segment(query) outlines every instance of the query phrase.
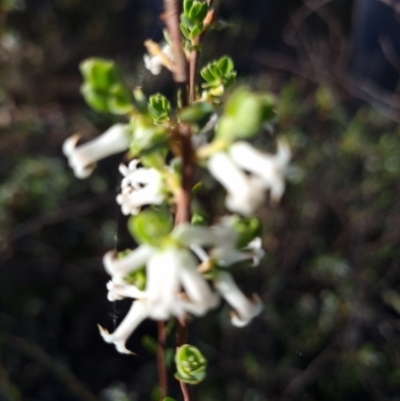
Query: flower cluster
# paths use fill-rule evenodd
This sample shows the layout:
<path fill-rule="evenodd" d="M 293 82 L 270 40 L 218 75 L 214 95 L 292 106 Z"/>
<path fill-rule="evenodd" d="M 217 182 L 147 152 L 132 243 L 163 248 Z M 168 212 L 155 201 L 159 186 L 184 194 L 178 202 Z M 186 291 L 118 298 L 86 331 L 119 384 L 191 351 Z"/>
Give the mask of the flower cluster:
<path fill-rule="evenodd" d="M 111 334 L 101 327 L 101 333 L 106 342 L 114 343 L 119 352 L 129 353 L 125 346 L 126 340 L 135 328 L 146 318 L 164 320 L 174 317 L 182 319 L 189 315 L 202 316 L 209 310 L 218 306 L 221 296 L 233 307 L 232 323 L 237 326 L 244 326 L 255 316 L 260 313 L 262 308 L 260 300 L 256 297 L 249 299 L 238 288 L 227 268 L 234 263 L 245 260 L 252 260 L 257 264 L 262 256 L 261 239 L 257 237 L 241 250 L 237 250 L 238 235 L 234 230 L 234 218 L 224 218 L 221 224 L 210 227 L 197 227 L 189 225 L 179 225 L 161 240 L 162 246 L 156 246 L 145 243 L 121 256 L 110 250 L 104 257 L 104 266 L 111 278 L 107 286 L 109 300 L 113 301 L 125 298 L 135 298 L 130 311 L 117 329 Z M 134 279 L 135 273 L 139 271 L 145 267 L 145 287 L 140 289 Z M 204 247 L 209 248 L 208 253 Z"/>

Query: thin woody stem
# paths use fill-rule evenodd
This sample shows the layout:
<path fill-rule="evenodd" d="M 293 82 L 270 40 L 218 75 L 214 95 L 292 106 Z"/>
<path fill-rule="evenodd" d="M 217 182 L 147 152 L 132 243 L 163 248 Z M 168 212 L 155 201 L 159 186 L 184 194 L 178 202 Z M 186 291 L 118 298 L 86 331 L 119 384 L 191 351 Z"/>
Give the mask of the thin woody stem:
<path fill-rule="evenodd" d="M 177 131 L 178 146 L 180 147 L 180 153 L 182 156 L 182 189 L 180 194 L 177 198 L 177 207 L 175 219 L 175 225 L 190 222 L 191 214 L 191 191 L 193 184 L 193 178 L 194 168 L 193 157 L 194 153 L 191 140 L 191 127 L 185 124 L 180 124 Z M 180 9 L 178 0 L 164 0 L 165 10 L 164 19 L 171 39 L 174 58 L 174 65 L 173 76 L 175 81 L 181 89 L 182 97 L 182 106 L 184 107 L 188 104 L 187 93 L 187 89 L 188 79 L 186 58 L 183 50 L 182 39 L 179 22 Z M 182 319 L 182 321 L 178 321 L 176 344 L 178 348 L 188 342 L 188 329 L 186 320 Z M 180 381 L 181 390 L 185 401 L 194 401 L 193 387 L 182 381 Z M 189 90 L 191 103 L 194 99 L 194 79 L 191 79 Z"/>
<path fill-rule="evenodd" d="M 182 92 L 182 100 L 183 106 L 187 105 L 187 64 L 182 45 L 182 36 L 179 23 L 180 13 L 180 9 L 178 0 L 164 0 L 164 4 L 165 12 L 163 18 L 166 25 L 171 40 L 174 59 L 173 77 L 175 82 L 177 83 Z"/>

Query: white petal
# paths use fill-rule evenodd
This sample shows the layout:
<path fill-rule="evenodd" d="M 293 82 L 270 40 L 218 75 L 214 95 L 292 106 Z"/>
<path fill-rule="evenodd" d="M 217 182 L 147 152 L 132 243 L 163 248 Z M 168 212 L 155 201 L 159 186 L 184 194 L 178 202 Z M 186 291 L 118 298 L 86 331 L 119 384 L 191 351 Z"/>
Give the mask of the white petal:
<path fill-rule="evenodd" d="M 76 146 L 80 136 L 75 135 L 69 138 L 64 142 L 63 149 L 64 154 L 69 158 L 69 165 L 73 168 L 75 175 L 79 178 L 85 178 L 89 176 L 93 170 L 95 163 L 99 160 L 106 157 L 123 151 L 129 148 L 130 139 L 127 130 L 128 125 L 118 124 L 114 124 L 111 128 L 95 139 L 77 147 Z"/>
<path fill-rule="evenodd" d="M 161 71 L 162 67 L 162 65 L 160 57 L 156 56 L 151 56 L 147 54 L 144 55 L 144 60 L 145 68 L 149 70 L 153 75 L 159 75 Z"/>
<path fill-rule="evenodd" d="M 128 313 L 118 327 L 114 332 L 110 334 L 107 330 L 99 326 L 100 333 L 104 340 L 108 343 L 113 343 L 119 353 L 132 354 L 132 352 L 127 349 L 125 345 L 127 340 L 132 333 L 137 327 L 148 315 L 148 310 L 146 302 L 143 300 L 138 300 L 133 303 Z"/>
<path fill-rule="evenodd" d="M 241 327 L 247 325 L 251 320 L 261 312 L 263 307 L 259 299 L 249 300 L 238 287 L 230 274 L 226 272 L 220 272 L 214 282 L 215 286 L 224 299 L 233 307 L 234 311 L 231 321 L 234 326 Z"/>
<path fill-rule="evenodd" d="M 116 251 L 110 251 L 105 254 L 103 258 L 103 263 L 108 274 L 112 276 L 115 283 L 124 283 L 123 278 L 130 273 L 135 271 L 145 266 L 150 257 L 154 254 L 155 250 L 154 248 L 148 245 L 141 245 L 126 256 L 122 258 L 118 258 Z"/>
<path fill-rule="evenodd" d="M 264 195 L 263 192 L 264 186 L 262 182 L 254 177 L 249 177 L 235 165 L 231 158 L 225 152 L 221 152 L 210 157 L 208 167 L 211 174 L 224 186 L 228 193 L 226 200 L 226 207 L 230 210 L 245 215 L 251 215 L 257 207 L 262 203 Z"/>
<path fill-rule="evenodd" d="M 112 302 L 118 300 L 126 298 L 131 298 L 138 299 L 145 298 L 145 292 L 140 290 L 136 287 L 134 285 L 130 285 L 126 283 L 116 283 L 110 280 L 107 284 L 108 294 L 107 299 Z"/>
<path fill-rule="evenodd" d="M 286 142 L 280 141 L 278 144 L 278 149 L 275 155 L 262 153 L 246 142 L 238 142 L 232 145 L 229 150 L 230 155 L 236 164 L 254 174 L 262 180 L 266 188 L 270 190 L 271 199 L 275 202 L 279 201 L 283 194 L 285 189 L 285 181 L 284 177 L 286 169 L 290 160 L 291 154 L 290 149 Z"/>
<path fill-rule="evenodd" d="M 163 251 L 158 252 L 150 259 L 147 265 L 147 280 L 148 284 L 146 291 L 151 307 L 151 317 L 155 319 L 164 320 L 172 316 L 181 317 L 183 310 L 177 296 L 180 290 L 180 286 L 178 273 L 181 262 L 181 250 L 174 248 L 169 248 Z"/>
<path fill-rule="evenodd" d="M 204 315 L 208 310 L 216 307 L 219 303 L 220 298 L 217 294 L 212 292 L 209 286 L 202 276 L 194 269 L 184 269 L 180 275 L 182 284 L 189 299 L 189 301 L 186 305 L 186 309 L 191 313 L 198 316 Z"/>

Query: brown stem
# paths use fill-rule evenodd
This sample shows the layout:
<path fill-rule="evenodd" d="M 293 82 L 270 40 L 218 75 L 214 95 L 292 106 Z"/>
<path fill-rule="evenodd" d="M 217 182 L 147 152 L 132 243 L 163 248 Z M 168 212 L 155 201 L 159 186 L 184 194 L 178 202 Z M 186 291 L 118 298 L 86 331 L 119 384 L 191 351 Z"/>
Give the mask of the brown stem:
<path fill-rule="evenodd" d="M 191 130 L 189 125 L 184 124 L 180 124 L 177 133 L 178 144 L 182 158 L 182 189 L 177 201 L 177 209 L 175 219 L 175 225 L 177 225 L 189 222 L 191 217 L 191 191 L 193 184 L 193 176 L 194 170 L 193 155 L 194 153 L 191 140 Z M 178 0 L 164 0 L 165 10 L 165 14 L 164 19 L 171 39 L 174 58 L 174 67 L 173 76 L 175 81 L 180 87 L 182 91 L 182 105 L 187 106 L 187 64 L 182 45 L 182 38 L 179 23 L 179 5 Z M 178 321 L 177 334 L 177 348 L 188 342 L 188 329 L 186 320 L 182 319 Z M 190 92 L 190 101 L 194 101 L 195 87 L 195 75 L 196 58 L 191 58 L 191 76 L 189 92 Z M 181 390 L 185 401 L 194 401 L 194 398 L 192 386 L 180 381 Z"/>
<path fill-rule="evenodd" d="M 173 78 L 180 88 L 182 93 L 182 102 L 183 106 L 187 105 L 187 64 L 182 45 L 182 36 L 179 23 L 180 9 L 178 0 L 164 0 L 164 4 L 165 12 L 163 18 L 166 25 L 171 40 L 174 59 Z"/>
<path fill-rule="evenodd" d="M 166 366 L 165 361 L 165 354 L 166 336 L 165 321 L 157 321 L 158 332 L 158 336 L 157 357 L 157 363 L 159 379 L 159 391 L 160 391 L 159 395 L 160 401 L 167 397 L 168 393 L 168 382 Z"/>
<path fill-rule="evenodd" d="M 196 89 L 196 66 L 197 64 L 198 52 L 195 50 L 191 52 L 189 64 L 190 68 L 189 79 L 189 102 L 192 103 L 195 101 Z"/>

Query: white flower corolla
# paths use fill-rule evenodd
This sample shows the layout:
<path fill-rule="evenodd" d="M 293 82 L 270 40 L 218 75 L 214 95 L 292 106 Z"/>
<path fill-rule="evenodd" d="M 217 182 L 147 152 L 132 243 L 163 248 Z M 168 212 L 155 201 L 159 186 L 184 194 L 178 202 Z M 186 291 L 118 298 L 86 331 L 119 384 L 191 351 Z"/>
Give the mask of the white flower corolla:
<path fill-rule="evenodd" d="M 125 215 L 135 215 L 139 213 L 141 207 L 145 205 L 159 205 L 163 203 L 166 198 L 163 178 L 161 173 L 155 168 L 137 168 L 138 160 L 132 160 L 128 167 L 121 164 L 119 170 L 124 177 L 121 184 L 121 193 L 117 196 L 116 201 L 121 207 L 122 213 Z"/>
<path fill-rule="evenodd" d="M 119 258 L 115 251 L 110 251 L 105 254 L 103 258 L 103 262 L 106 272 L 111 276 L 114 283 L 117 284 L 125 284 L 125 277 L 134 272 L 144 267 L 152 255 L 156 252 L 156 248 L 146 244 L 143 244 L 138 247 L 127 255 L 123 257 Z"/>
<path fill-rule="evenodd" d="M 234 229 L 234 223 L 235 219 L 230 216 L 224 216 L 219 224 L 209 227 L 181 226 L 181 232 L 177 234 L 182 242 L 191 248 L 191 249 L 203 264 L 211 259 L 217 261 L 220 266 L 229 266 L 235 263 L 247 260 L 252 260 L 252 265 L 257 266 L 265 253 L 262 247 L 262 241 L 260 237 L 254 238 L 245 248 L 237 249 L 236 245 L 238 236 Z M 204 250 L 203 246 L 211 248 L 208 253 Z"/>
<path fill-rule="evenodd" d="M 112 276 L 112 280 L 107 284 L 108 291 L 108 297 L 110 301 L 126 298 L 136 298 L 130 311 L 118 328 L 112 334 L 100 327 L 101 334 L 106 342 L 114 343 L 118 351 L 124 353 L 130 353 L 125 346 L 126 341 L 143 319 L 148 318 L 159 320 L 165 320 L 173 317 L 182 318 L 189 314 L 200 316 L 204 314 L 210 309 L 216 307 L 219 302 L 219 295 L 212 290 L 206 281 L 197 270 L 197 263 L 189 250 L 174 245 L 161 250 L 147 245 L 140 245 L 139 247 L 123 258 L 117 258 L 114 252 L 107 253 L 104 258 L 104 264 L 108 273 Z M 146 289 L 142 291 L 124 280 L 129 274 L 138 270 L 146 265 Z"/>
<path fill-rule="evenodd" d="M 115 124 L 100 136 L 93 140 L 83 144 L 84 145 L 77 146 L 80 136 L 79 134 L 73 135 L 66 140 L 63 145 L 63 154 L 68 157 L 68 161 L 70 166 L 73 170 L 76 177 L 81 179 L 86 178 L 91 174 L 95 167 L 97 161 L 111 155 L 128 150 L 130 142 L 130 138 L 128 126 L 123 124 Z"/>
<path fill-rule="evenodd" d="M 247 216 L 251 214 L 262 204 L 264 197 L 264 183 L 260 178 L 246 175 L 238 166 L 226 152 L 218 152 L 210 157 L 208 164 L 208 168 L 212 176 L 224 186 L 228 193 L 225 202 L 226 207 L 230 210 L 241 214 Z"/>
<path fill-rule="evenodd" d="M 291 152 L 287 143 L 282 140 L 278 142 L 277 153 L 275 154 L 264 154 L 256 149 L 248 143 L 242 141 L 232 144 L 229 149 L 229 153 L 231 157 L 237 165 L 251 173 L 263 181 L 265 188 L 269 190 L 271 201 L 275 203 L 281 199 L 285 189 L 285 173 L 291 158 Z"/>
<path fill-rule="evenodd" d="M 145 68 L 149 70 L 153 75 L 159 75 L 161 71 L 163 66 L 169 69 L 173 68 L 172 67 L 173 53 L 171 46 L 167 43 L 161 47 L 157 44 L 151 41 L 146 41 L 145 44 L 151 54 L 145 54 L 143 58 L 144 58 Z"/>
<path fill-rule="evenodd" d="M 241 327 L 246 325 L 256 316 L 262 311 L 263 307 L 261 301 L 257 296 L 253 296 L 253 300 L 249 300 L 237 286 L 230 273 L 219 270 L 218 274 L 214 280 L 214 284 L 217 290 L 233 309 L 231 321 L 234 326 Z"/>

